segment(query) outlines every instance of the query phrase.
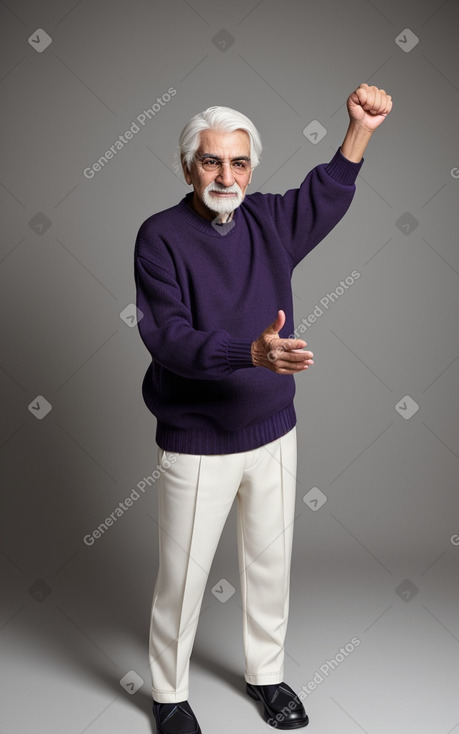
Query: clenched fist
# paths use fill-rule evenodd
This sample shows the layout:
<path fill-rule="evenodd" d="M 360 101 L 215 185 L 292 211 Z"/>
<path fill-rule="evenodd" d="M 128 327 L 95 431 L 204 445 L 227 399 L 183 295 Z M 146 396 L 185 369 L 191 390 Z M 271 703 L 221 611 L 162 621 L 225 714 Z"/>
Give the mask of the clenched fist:
<path fill-rule="evenodd" d="M 392 97 L 382 89 L 363 83 L 350 95 L 347 101 L 347 107 L 350 119 L 370 132 L 372 132 L 381 124 L 392 109 Z"/>
<path fill-rule="evenodd" d="M 276 320 L 262 332 L 259 338 L 252 343 L 252 361 L 254 366 L 267 368 L 279 374 L 293 374 L 304 370 L 313 364 L 313 352 L 303 350 L 307 343 L 299 339 L 279 338 L 279 332 L 285 324 L 285 311 L 279 310 Z"/>

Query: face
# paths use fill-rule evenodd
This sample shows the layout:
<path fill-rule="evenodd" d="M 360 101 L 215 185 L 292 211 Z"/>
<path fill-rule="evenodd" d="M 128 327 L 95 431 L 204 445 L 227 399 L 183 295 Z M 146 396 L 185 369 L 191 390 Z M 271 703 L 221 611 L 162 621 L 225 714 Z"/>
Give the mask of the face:
<path fill-rule="evenodd" d="M 237 130 L 231 133 L 215 130 L 207 130 L 200 133 L 200 144 L 196 154 L 197 159 L 191 163 L 190 170 L 183 165 L 184 174 L 186 182 L 193 185 L 194 191 L 192 201 L 193 208 L 206 219 L 213 220 L 218 213 L 225 212 L 231 212 L 240 205 L 245 195 L 246 189 L 252 178 L 252 169 L 249 162 L 250 154 L 250 141 L 248 133 L 242 130 Z"/>

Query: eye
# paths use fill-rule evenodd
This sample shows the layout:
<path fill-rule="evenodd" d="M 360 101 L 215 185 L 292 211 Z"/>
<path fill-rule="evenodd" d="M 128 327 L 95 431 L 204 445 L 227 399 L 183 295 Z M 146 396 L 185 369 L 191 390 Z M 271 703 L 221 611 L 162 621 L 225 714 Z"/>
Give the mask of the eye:
<path fill-rule="evenodd" d="M 217 160 L 208 158 L 203 160 L 203 165 L 209 168 L 215 168 L 219 166 L 219 162 Z"/>
<path fill-rule="evenodd" d="M 250 170 L 250 166 L 248 162 L 246 161 L 234 161 L 232 165 L 232 168 L 235 174 L 240 175 L 246 175 L 248 174 Z"/>

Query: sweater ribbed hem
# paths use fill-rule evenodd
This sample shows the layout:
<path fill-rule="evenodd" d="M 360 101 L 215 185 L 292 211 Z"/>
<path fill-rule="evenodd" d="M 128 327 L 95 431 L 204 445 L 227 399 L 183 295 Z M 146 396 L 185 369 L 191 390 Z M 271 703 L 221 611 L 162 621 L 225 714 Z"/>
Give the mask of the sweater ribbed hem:
<path fill-rule="evenodd" d="M 260 423 L 250 425 L 237 431 L 201 430 L 203 429 L 181 430 L 158 422 L 156 432 L 156 442 L 159 447 L 170 452 L 210 455 L 236 453 L 255 449 L 284 435 L 296 425 L 296 414 L 293 404 Z"/>
<path fill-rule="evenodd" d="M 339 148 L 329 163 L 325 166 L 325 170 L 334 180 L 343 185 L 349 186 L 354 184 L 364 161 L 363 157 L 359 164 L 349 160 L 342 154 Z"/>

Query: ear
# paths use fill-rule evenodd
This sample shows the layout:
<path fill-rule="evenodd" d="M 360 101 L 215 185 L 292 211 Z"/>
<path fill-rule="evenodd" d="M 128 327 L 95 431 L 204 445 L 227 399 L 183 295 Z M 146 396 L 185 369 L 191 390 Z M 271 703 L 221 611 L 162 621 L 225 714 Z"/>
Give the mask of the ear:
<path fill-rule="evenodd" d="M 188 167 L 183 158 L 182 157 L 181 161 L 184 177 L 187 184 L 190 185 L 192 182 L 191 175 Z"/>
<path fill-rule="evenodd" d="M 252 179 L 253 171 L 253 167 L 250 172 L 250 174 L 248 182 L 247 186 L 248 185 L 251 183 Z"/>

